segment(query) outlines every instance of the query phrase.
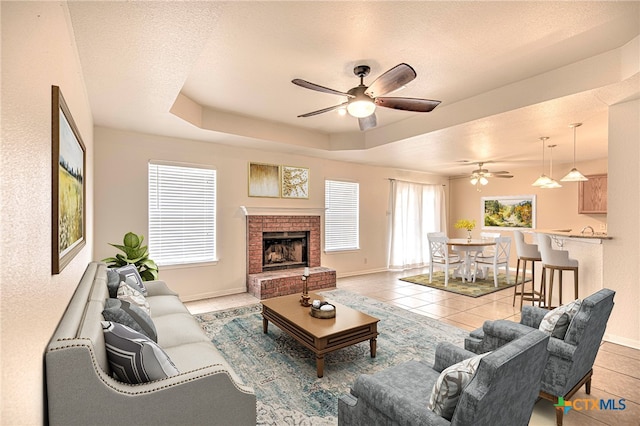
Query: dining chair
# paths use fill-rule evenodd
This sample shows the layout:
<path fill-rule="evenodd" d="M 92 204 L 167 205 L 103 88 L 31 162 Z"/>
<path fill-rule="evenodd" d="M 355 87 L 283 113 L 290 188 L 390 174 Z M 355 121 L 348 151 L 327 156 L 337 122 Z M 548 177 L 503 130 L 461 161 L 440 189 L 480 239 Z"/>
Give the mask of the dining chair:
<path fill-rule="evenodd" d="M 477 253 L 476 259 L 493 259 L 495 252 L 495 246 L 488 246 L 483 248 L 481 252 Z M 494 241 L 496 238 L 501 237 L 501 233 L 497 232 L 481 232 L 479 237 L 483 240 L 487 240 Z"/>
<path fill-rule="evenodd" d="M 499 268 L 505 268 L 507 284 L 509 284 L 509 259 L 511 243 L 511 237 L 498 237 L 494 239 L 495 241 L 495 250 L 493 258 L 476 258 L 474 264 L 475 262 L 474 282 L 477 275 L 478 268 L 481 268 L 485 271 L 483 276 L 487 277 L 487 268 L 492 268 L 494 277 L 494 283 L 495 287 L 498 287 L 498 274 Z"/>
<path fill-rule="evenodd" d="M 427 236 L 429 244 L 430 253 L 429 272 L 429 283 L 432 283 L 434 265 L 444 269 L 445 275 L 445 286 L 448 285 L 450 266 L 455 265 L 457 266 L 462 263 L 461 258 L 457 255 L 450 253 L 448 244 L 449 238 L 442 233 L 429 233 Z"/>

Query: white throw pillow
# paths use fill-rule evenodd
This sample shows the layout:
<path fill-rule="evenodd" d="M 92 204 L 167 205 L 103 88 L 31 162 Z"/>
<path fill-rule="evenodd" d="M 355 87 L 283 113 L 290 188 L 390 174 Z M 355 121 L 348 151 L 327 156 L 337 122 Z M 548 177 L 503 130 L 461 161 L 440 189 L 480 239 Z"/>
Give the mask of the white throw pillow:
<path fill-rule="evenodd" d="M 118 287 L 117 296 L 118 299 L 126 301 L 133 305 L 137 306 L 150 315 L 150 306 L 146 299 L 141 292 L 135 289 L 124 281 L 122 281 Z"/>
<path fill-rule="evenodd" d="M 443 370 L 435 383 L 428 403 L 427 408 L 435 413 L 448 420 L 451 420 L 460 396 L 463 390 L 472 379 L 482 358 L 491 352 L 487 352 L 462 361 L 451 366 Z"/>

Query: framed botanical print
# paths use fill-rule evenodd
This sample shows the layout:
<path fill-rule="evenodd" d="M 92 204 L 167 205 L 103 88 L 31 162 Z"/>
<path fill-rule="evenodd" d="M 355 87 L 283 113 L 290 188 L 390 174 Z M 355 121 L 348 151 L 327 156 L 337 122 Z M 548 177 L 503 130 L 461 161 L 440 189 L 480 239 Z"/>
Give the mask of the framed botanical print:
<path fill-rule="evenodd" d="M 69 109 L 58 86 L 52 86 L 52 260 L 52 273 L 58 275 L 86 244 L 86 149 Z"/>

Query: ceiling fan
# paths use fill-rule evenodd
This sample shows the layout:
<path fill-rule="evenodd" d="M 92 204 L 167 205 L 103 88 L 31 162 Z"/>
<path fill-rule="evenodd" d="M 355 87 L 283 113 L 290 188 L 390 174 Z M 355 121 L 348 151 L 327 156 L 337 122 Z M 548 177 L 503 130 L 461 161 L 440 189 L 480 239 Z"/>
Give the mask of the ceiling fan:
<path fill-rule="evenodd" d="M 473 170 L 469 176 L 471 184 L 477 186 L 479 191 L 479 185 L 485 185 L 489 182 L 487 178 L 493 177 L 498 178 L 513 178 L 509 171 L 490 171 L 484 168 L 483 169 L 483 165 L 491 162 L 477 162 L 478 169 Z"/>
<path fill-rule="evenodd" d="M 297 116 L 299 117 L 309 117 L 342 108 L 346 108 L 347 112 L 352 116 L 358 118 L 360 130 L 365 130 L 375 127 L 378 123 L 374 112 L 377 106 L 415 112 L 430 112 L 442 101 L 415 98 L 397 97 L 384 97 L 383 95 L 393 92 L 415 79 L 417 75 L 414 69 L 406 63 L 401 63 L 381 75 L 369 86 L 364 85 L 363 79 L 370 73 L 370 67 L 366 65 L 359 65 L 354 68 L 353 73 L 360 78 L 360 85 L 352 88 L 345 92 L 335 90 L 300 79 L 293 79 L 292 83 L 301 87 L 325 93 L 346 96 L 348 100 L 337 105 Z"/>

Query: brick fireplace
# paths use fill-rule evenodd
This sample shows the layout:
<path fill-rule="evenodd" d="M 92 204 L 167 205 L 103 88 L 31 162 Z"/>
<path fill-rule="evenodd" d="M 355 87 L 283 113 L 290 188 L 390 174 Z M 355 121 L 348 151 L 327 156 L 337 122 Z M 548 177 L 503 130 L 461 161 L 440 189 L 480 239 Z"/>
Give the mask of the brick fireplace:
<path fill-rule="evenodd" d="M 255 297 L 263 299 L 302 292 L 302 274 L 305 267 L 309 267 L 310 275 L 307 281 L 309 291 L 327 288 L 336 288 L 336 271 L 321 266 L 321 248 L 320 209 L 284 209 L 252 208 L 243 207 L 247 221 L 247 291 Z M 288 257 L 285 253 L 290 250 L 296 252 L 305 250 L 298 255 Z M 291 248 L 282 248 L 282 246 L 290 243 Z M 275 240 L 282 239 L 280 244 Z M 265 237 L 269 242 L 265 245 Z"/>

